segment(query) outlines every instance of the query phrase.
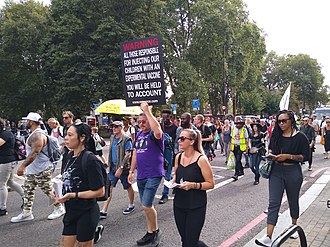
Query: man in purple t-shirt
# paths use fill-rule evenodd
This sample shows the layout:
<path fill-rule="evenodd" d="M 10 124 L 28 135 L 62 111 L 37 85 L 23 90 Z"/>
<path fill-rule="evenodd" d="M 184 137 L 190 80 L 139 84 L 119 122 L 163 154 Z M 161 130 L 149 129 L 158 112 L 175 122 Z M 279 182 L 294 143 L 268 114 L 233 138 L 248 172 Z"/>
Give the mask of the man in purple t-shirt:
<path fill-rule="evenodd" d="M 146 102 L 142 102 L 140 106 L 143 112 L 139 115 L 138 123 L 141 130 L 136 136 L 130 171 L 129 172 L 128 180 L 132 185 L 134 172 L 137 167 L 137 182 L 141 203 L 145 213 L 147 224 L 147 232 L 141 239 L 137 241 L 137 244 L 141 246 L 151 243 L 151 247 L 157 247 L 160 242 L 160 231 L 158 227 L 157 213 L 153 205 L 155 195 L 158 188 L 164 175 L 164 159 L 163 155 L 164 151 L 164 136 L 160 124 L 152 114 L 151 110 Z"/>

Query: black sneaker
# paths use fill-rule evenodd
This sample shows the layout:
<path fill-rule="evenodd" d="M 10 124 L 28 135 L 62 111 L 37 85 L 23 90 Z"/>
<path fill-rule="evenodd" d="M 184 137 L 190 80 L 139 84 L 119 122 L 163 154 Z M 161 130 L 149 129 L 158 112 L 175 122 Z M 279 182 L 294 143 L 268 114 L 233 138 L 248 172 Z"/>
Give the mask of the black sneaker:
<path fill-rule="evenodd" d="M 158 247 L 160 242 L 161 236 L 161 232 L 159 229 L 153 233 L 154 237 L 150 246 L 151 247 Z"/>
<path fill-rule="evenodd" d="M 154 234 L 152 233 L 147 232 L 141 239 L 137 240 L 137 245 L 142 246 L 148 244 L 152 242 L 154 238 Z"/>
<path fill-rule="evenodd" d="M 168 197 L 169 196 L 163 195 L 160 200 L 159 203 L 160 204 L 164 204 L 168 201 Z"/>
<path fill-rule="evenodd" d="M 104 228 L 104 226 L 102 225 L 98 225 L 95 232 L 94 237 L 94 242 L 95 244 L 98 243 L 101 238 Z"/>
<path fill-rule="evenodd" d="M 127 215 L 131 213 L 135 210 L 135 206 L 131 207 L 127 207 L 123 212 L 124 215 Z"/>
<path fill-rule="evenodd" d="M 7 210 L 5 209 L 0 209 L 0 216 L 4 216 L 8 214 Z"/>

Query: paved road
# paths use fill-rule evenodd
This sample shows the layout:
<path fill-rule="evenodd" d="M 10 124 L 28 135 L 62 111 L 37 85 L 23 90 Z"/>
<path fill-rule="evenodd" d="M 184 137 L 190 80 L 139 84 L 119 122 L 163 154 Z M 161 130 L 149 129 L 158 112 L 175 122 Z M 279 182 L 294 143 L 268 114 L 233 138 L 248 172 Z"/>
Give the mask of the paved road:
<path fill-rule="evenodd" d="M 208 204 L 206 221 L 200 238 L 211 247 L 222 246 L 232 246 L 239 247 L 244 245 L 265 227 L 265 223 L 263 211 L 266 209 L 268 197 L 267 180 L 262 179 L 259 185 L 253 185 L 253 174 L 249 169 L 245 169 L 245 175 L 235 182 L 231 179 L 233 171 L 227 170 L 224 164 L 224 158 L 218 151 L 216 159 L 212 163 L 216 184 L 216 188 L 208 193 Z M 47 215 L 52 212 L 52 208 L 48 206 L 48 198 L 38 189 L 34 206 L 34 214 L 35 218 L 33 221 L 15 224 L 10 223 L 10 218 L 21 213 L 19 196 L 14 192 L 10 192 L 8 202 L 8 215 L 0 218 L 0 247 L 18 247 L 33 246 L 37 247 L 58 246 L 61 235 L 62 225 L 61 219 L 51 221 L 47 220 Z M 112 202 L 110 206 L 107 219 L 101 221 L 105 228 L 102 240 L 96 245 L 101 247 L 110 246 L 122 246 L 126 247 L 135 246 L 136 240 L 143 236 L 146 230 L 145 218 L 136 192 L 136 211 L 126 216 L 121 213 L 127 205 L 128 201 L 126 192 L 122 188 L 120 183 L 114 191 Z M 163 233 L 161 247 L 181 246 L 179 237 L 174 220 L 171 200 L 163 205 L 156 204 L 159 221 L 159 226 Z M 305 181 L 302 191 L 302 195 L 323 172 L 317 173 L 314 177 L 310 177 L 305 164 L 303 168 L 305 176 Z M 314 171 L 330 165 L 323 161 L 322 154 L 322 149 L 318 146 L 315 156 Z M 287 201 L 282 206 L 281 213 L 287 209 Z M 160 197 L 162 188 L 161 187 L 156 195 Z"/>

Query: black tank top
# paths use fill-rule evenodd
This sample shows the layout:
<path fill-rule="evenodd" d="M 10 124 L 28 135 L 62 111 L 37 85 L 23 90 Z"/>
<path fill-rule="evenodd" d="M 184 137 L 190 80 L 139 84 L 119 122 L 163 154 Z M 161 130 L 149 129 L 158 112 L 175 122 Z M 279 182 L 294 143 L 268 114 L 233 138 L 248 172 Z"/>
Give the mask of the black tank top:
<path fill-rule="evenodd" d="M 184 189 L 175 188 L 174 206 L 181 208 L 185 208 L 190 209 L 198 208 L 206 205 L 207 201 L 206 192 L 205 190 L 191 189 L 187 191 L 183 190 Z M 176 171 L 176 183 L 180 183 L 180 180 L 199 183 L 199 182 L 203 182 L 205 181 L 202 174 L 200 167 L 198 165 L 198 161 L 202 155 L 199 156 L 196 161 L 190 164 L 185 167 L 181 165 L 181 158 L 182 154 L 180 154 L 178 161 L 178 167 Z M 197 188 L 200 188 L 198 183 Z"/>

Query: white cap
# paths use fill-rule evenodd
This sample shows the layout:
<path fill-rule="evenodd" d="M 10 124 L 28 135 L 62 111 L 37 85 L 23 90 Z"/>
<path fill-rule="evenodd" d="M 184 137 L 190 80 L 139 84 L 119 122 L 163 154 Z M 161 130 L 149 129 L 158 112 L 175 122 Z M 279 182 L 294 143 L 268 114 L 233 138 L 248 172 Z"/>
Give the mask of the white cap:
<path fill-rule="evenodd" d="M 30 112 L 27 117 L 22 117 L 22 119 L 29 120 L 36 122 L 40 122 L 42 120 L 41 116 L 37 113 L 33 112 Z"/>

